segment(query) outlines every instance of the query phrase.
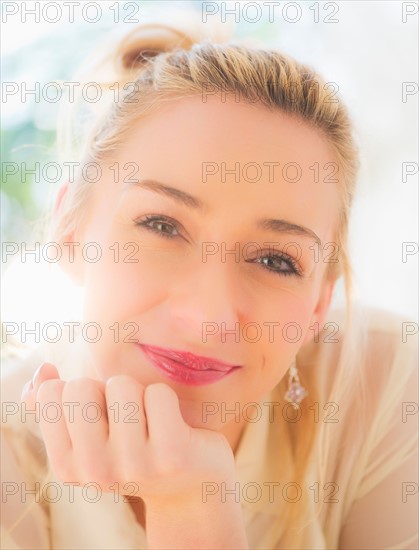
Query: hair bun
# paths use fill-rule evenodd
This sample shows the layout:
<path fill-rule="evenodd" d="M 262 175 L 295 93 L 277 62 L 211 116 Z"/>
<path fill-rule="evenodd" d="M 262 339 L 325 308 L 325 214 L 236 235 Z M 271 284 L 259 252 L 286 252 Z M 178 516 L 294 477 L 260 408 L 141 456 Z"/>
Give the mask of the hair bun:
<path fill-rule="evenodd" d="M 178 48 L 185 49 L 190 49 L 192 46 L 200 37 L 194 36 L 179 29 L 165 24 L 155 24 L 151 23 L 137 27 L 126 36 L 122 40 L 118 45 L 114 58 L 117 70 L 131 70 L 141 65 L 148 59 L 164 52 L 168 52 Z"/>
<path fill-rule="evenodd" d="M 87 82 L 93 79 L 106 87 L 110 86 L 114 81 L 123 82 L 131 81 L 147 60 L 159 54 L 177 49 L 190 49 L 194 44 L 207 40 L 214 42 L 222 42 L 229 41 L 234 33 L 234 27 L 231 23 L 226 24 L 215 21 L 203 22 L 195 10 L 185 9 L 176 11 L 165 16 L 159 15 L 157 19 L 151 15 L 127 33 L 126 28 L 120 27 L 106 34 L 86 58 L 77 73 L 77 78 Z"/>
<path fill-rule="evenodd" d="M 204 23 L 196 12 L 189 9 L 170 14 L 170 17 L 160 17 L 158 21 L 152 20 L 139 24 L 127 34 L 120 37 L 113 51 L 114 70 L 118 73 L 129 73 L 137 71 L 149 59 L 161 53 L 169 52 L 178 49 L 191 49 L 194 44 L 208 40 L 212 42 L 222 42 L 231 39 L 234 29 L 232 25 L 208 21 Z"/>

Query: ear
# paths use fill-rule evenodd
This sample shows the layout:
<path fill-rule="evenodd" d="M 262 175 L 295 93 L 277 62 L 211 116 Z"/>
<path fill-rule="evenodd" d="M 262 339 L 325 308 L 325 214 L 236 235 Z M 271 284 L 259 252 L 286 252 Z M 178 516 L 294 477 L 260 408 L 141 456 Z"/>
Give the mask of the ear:
<path fill-rule="evenodd" d="M 317 322 L 320 333 L 324 326 L 324 322 L 329 309 L 334 289 L 337 279 L 336 277 L 329 276 L 325 273 L 318 301 L 313 314 L 310 324 L 310 327 Z M 308 330 L 303 342 L 302 346 L 313 340 L 314 334 L 313 330 Z"/>
<path fill-rule="evenodd" d="M 57 239 L 61 252 L 61 257 L 58 263 L 61 269 L 69 276 L 73 283 L 79 286 L 83 286 L 83 263 L 81 249 L 83 244 L 77 241 L 76 237 L 74 232 L 63 235 L 59 235 Z M 59 218 L 63 215 L 63 211 L 65 207 L 66 200 L 68 197 L 68 182 L 66 182 L 58 190 L 53 210 L 53 224 L 55 225 Z"/>

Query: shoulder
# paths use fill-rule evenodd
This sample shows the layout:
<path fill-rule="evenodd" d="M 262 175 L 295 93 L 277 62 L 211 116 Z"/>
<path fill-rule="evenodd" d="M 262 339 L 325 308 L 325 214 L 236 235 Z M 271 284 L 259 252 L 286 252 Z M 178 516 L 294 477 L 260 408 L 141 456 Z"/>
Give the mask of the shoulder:
<path fill-rule="evenodd" d="M 326 419 L 318 426 L 323 440 L 329 442 L 322 450 L 324 460 L 332 470 L 332 475 L 341 478 L 345 470 L 348 494 L 358 487 L 361 492 L 367 487 L 377 483 L 392 469 L 396 468 L 416 452 L 419 384 L 417 362 L 417 324 L 402 316 L 382 310 L 354 308 L 349 323 L 343 310 L 331 311 L 328 320 L 335 332 L 335 341 L 329 338 L 330 328 L 326 325 L 317 342 L 313 342 L 304 350 L 301 381 L 308 391 L 312 401 L 317 402 L 319 409 L 325 411 Z M 374 475 L 370 475 L 373 463 L 376 467 Z M 331 417 L 326 417 L 328 411 L 333 413 Z"/>
<path fill-rule="evenodd" d="M 417 453 L 418 394 L 419 390 L 418 367 L 417 324 L 403 316 L 379 309 L 355 309 L 349 325 L 342 321 L 342 311 L 336 315 L 337 323 L 341 320 L 343 328 L 341 341 L 334 351 L 334 360 L 324 363 L 328 387 L 333 400 L 337 401 L 341 412 L 339 436 L 341 448 L 353 448 L 351 480 L 354 488 L 358 488 L 358 497 L 380 483 L 391 472 Z M 340 465 L 346 460 L 346 456 L 339 459 Z"/>
<path fill-rule="evenodd" d="M 337 388 L 339 384 L 348 384 L 343 392 L 349 397 L 351 386 L 357 385 L 368 386 L 372 398 L 389 387 L 390 380 L 394 380 L 393 390 L 401 389 L 410 378 L 412 383 L 417 375 L 418 343 L 418 324 L 407 317 L 384 310 L 353 306 L 349 318 L 345 309 L 337 309 L 330 311 L 326 322 L 314 339 L 300 353 L 303 372 L 311 384 L 315 385 L 323 397 L 330 396 Z"/>
<path fill-rule="evenodd" d="M 340 548 L 382 547 L 417 548 L 417 533 L 418 502 L 412 489 L 417 486 L 418 440 L 418 395 L 419 391 L 418 368 L 418 324 L 407 317 L 382 310 L 367 310 L 362 315 L 360 344 L 358 349 L 353 349 L 353 361 L 360 360 L 353 368 L 354 383 L 344 388 L 351 414 L 345 419 L 345 451 L 352 447 L 356 449 L 348 469 L 345 465 L 346 453 L 342 453 L 339 463 L 345 491 L 344 507 L 341 520 Z"/>
<path fill-rule="evenodd" d="M 311 342 L 302 352 L 302 382 L 309 391 L 309 397 L 318 402 L 320 411 L 325 410 L 325 415 L 317 420 L 318 433 L 316 461 L 317 477 L 322 483 L 333 481 L 339 489 L 339 505 L 325 505 L 322 518 L 331 546 L 346 548 L 389 548 L 383 540 L 394 541 L 394 547 L 409 548 L 413 546 L 396 546 L 397 543 L 412 536 L 417 510 L 413 497 L 409 502 L 401 500 L 407 482 L 417 484 L 418 438 L 418 393 L 419 389 L 417 364 L 418 346 L 417 324 L 412 320 L 385 310 L 354 307 L 349 322 L 345 310 L 332 310 L 316 342 Z M 394 518 L 403 517 L 403 526 L 398 534 L 390 532 L 395 526 Z M 380 525 L 380 514 L 384 516 L 383 507 L 393 511 L 385 525 Z M 352 536 L 355 532 L 361 533 L 356 541 Z M 338 543 L 340 531 L 342 538 Z"/>

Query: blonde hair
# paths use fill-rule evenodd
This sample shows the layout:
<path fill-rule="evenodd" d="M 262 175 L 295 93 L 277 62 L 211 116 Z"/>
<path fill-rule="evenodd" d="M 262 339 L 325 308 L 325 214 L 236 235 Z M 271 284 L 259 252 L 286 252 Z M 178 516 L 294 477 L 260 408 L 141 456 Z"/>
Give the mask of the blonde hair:
<path fill-rule="evenodd" d="M 60 143 L 78 147 L 77 160 L 82 158 L 85 163 L 109 161 L 118 150 L 131 126 L 165 102 L 188 97 L 200 96 L 208 84 L 220 91 L 238 93 L 244 102 L 255 102 L 266 109 L 279 110 L 303 121 L 317 130 L 332 147 L 339 169 L 340 203 L 339 224 L 336 230 L 336 242 L 340 251 L 338 264 L 329 264 L 328 275 L 337 278 L 343 274 L 347 304 L 347 329 L 349 325 L 349 309 L 351 289 L 351 269 L 348 252 L 348 225 L 350 209 L 353 199 L 358 167 L 358 155 L 347 110 L 341 99 L 331 100 L 327 83 L 311 68 L 276 50 L 251 47 L 231 41 L 222 43 L 201 35 L 197 26 L 187 30 L 174 26 L 159 24 L 139 25 L 116 44 L 111 45 L 95 66 L 89 69 L 89 80 L 95 74 L 102 74 L 102 90 L 114 90 L 117 82 L 120 90 L 128 83 L 118 102 L 109 101 L 103 111 L 93 114 L 94 121 L 88 132 L 82 125 L 70 139 L 65 131 Z M 284 451 L 283 462 L 278 467 L 287 467 L 295 482 L 303 482 L 305 473 L 316 452 L 321 476 L 331 443 L 328 437 L 329 426 L 321 423 L 314 427 L 307 421 L 309 405 L 316 401 L 315 368 L 322 362 L 321 351 L 309 346 L 299 356 L 300 377 L 302 384 L 309 389 L 310 397 L 302 403 L 303 419 L 298 425 L 280 425 L 276 436 L 281 439 Z M 299 504 L 284 504 L 278 512 L 278 541 L 287 548 L 301 548 L 309 542 L 303 538 L 301 527 L 313 521 L 313 513 L 304 495 Z M 51 230 L 58 240 L 77 229 L 83 215 L 83 205 L 91 188 L 79 178 L 70 184 Z M 337 400 L 343 392 L 345 377 L 350 369 L 349 350 L 354 349 L 354 341 L 350 339 L 348 330 L 339 359 L 340 368 L 334 381 L 332 394 Z M 285 392 L 287 381 L 285 377 L 278 385 L 279 396 Z M 72 111 L 67 111 L 67 119 L 77 120 Z M 291 444 L 292 430 L 297 434 L 296 442 Z M 316 513 L 320 513 L 322 501 Z"/>

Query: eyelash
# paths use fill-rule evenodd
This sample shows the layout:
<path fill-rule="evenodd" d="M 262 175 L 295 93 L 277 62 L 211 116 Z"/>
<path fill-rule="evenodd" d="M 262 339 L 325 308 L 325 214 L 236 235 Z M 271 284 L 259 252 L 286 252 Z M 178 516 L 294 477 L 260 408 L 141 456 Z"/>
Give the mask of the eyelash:
<path fill-rule="evenodd" d="M 170 225 L 178 231 L 176 222 L 170 218 L 161 215 L 159 216 L 146 216 L 140 221 L 135 222 L 137 226 L 143 227 L 147 230 L 169 240 L 175 239 L 178 235 L 171 235 L 152 227 L 148 224 L 156 221 L 165 224 Z M 302 273 L 301 269 L 295 260 L 288 255 L 276 253 L 277 254 L 267 254 L 256 259 L 258 260 L 266 258 L 283 261 L 290 267 L 292 271 L 282 271 L 282 272 L 271 269 L 267 267 L 262 268 L 280 276 L 292 276 L 302 277 Z M 248 264 L 253 262 L 256 260 L 247 260 Z"/>

